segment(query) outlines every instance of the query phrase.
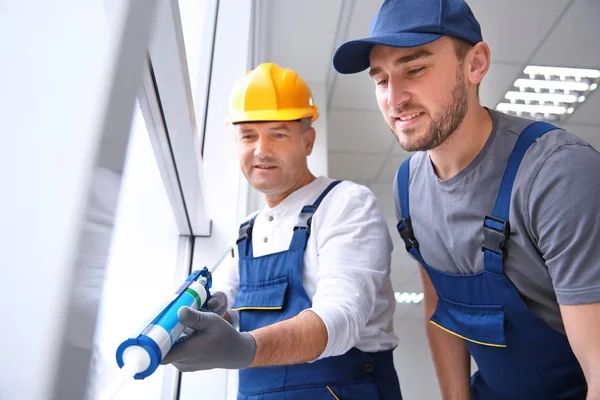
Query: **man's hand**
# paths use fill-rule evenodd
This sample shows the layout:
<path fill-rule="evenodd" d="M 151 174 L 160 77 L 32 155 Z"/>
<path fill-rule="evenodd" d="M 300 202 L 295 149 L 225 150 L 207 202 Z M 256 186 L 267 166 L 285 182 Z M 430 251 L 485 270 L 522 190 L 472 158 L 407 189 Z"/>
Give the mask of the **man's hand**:
<path fill-rule="evenodd" d="M 228 300 L 226 294 L 219 291 L 215 291 L 217 292 L 211 293 L 211 298 L 206 304 L 206 309 L 224 318 L 229 322 L 232 322 L 227 314 Z M 186 335 L 190 335 L 195 331 L 189 327 L 185 327 L 183 333 Z M 202 308 L 200 311 L 204 311 Z"/>
<path fill-rule="evenodd" d="M 177 341 L 161 362 L 161 364 L 172 364 L 182 372 L 205 370 L 216 368 L 235 369 L 244 369 L 252 363 L 256 352 L 256 342 L 251 334 L 244 332 L 240 333 L 232 325 L 217 314 L 210 312 L 200 312 L 188 307 L 182 307 L 179 311 L 178 316 L 181 323 L 187 327 L 192 329 L 193 333 L 183 337 Z"/>

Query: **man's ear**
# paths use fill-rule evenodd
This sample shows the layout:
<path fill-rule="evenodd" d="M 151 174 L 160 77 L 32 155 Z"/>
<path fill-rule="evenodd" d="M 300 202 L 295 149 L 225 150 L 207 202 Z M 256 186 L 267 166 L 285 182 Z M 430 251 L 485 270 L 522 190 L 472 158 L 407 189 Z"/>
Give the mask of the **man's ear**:
<path fill-rule="evenodd" d="M 489 46 L 484 42 L 479 42 L 471 48 L 467 55 L 467 75 L 470 83 L 474 85 L 479 85 L 489 69 L 491 59 Z"/>
<path fill-rule="evenodd" d="M 311 127 L 307 129 L 302 133 L 303 137 L 303 142 L 305 146 L 305 151 L 307 156 L 309 156 L 312 152 L 316 138 L 316 133 L 315 128 Z"/>

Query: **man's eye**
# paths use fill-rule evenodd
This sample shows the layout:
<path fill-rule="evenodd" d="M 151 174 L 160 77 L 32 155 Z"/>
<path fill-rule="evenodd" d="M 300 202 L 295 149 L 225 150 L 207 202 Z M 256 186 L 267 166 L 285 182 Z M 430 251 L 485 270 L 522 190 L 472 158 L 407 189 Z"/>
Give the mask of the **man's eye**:
<path fill-rule="evenodd" d="M 420 67 L 418 68 L 417 68 L 409 70 L 409 75 L 415 75 L 419 73 L 420 72 L 426 68 L 424 67 Z"/>
<path fill-rule="evenodd" d="M 387 79 L 380 79 L 382 80 L 378 80 L 377 83 L 378 86 L 383 86 L 387 85 L 388 81 Z"/>

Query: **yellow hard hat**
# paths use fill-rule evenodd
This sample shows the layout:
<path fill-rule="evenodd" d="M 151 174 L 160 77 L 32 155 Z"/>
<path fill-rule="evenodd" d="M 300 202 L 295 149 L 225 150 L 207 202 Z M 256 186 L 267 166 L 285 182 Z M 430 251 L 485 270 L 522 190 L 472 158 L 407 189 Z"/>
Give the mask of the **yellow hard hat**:
<path fill-rule="evenodd" d="M 273 63 L 264 63 L 259 65 L 253 70 L 248 72 L 236 82 L 229 99 L 229 109 L 225 123 L 231 123 L 261 121 L 289 121 L 310 118 L 313 122 L 319 117 L 318 109 L 314 104 L 311 90 L 302 78 L 291 69 L 285 69 Z"/>

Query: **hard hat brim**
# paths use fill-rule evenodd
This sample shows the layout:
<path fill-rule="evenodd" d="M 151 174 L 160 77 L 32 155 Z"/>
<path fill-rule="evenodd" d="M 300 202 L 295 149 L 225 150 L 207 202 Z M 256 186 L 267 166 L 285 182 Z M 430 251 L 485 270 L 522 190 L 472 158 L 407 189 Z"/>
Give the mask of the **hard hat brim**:
<path fill-rule="evenodd" d="M 225 120 L 225 124 L 231 124 L 247 122 L 290 121 L 298 120 L 310 117 L 313 122 L 317 120 L 319 115 L 317 108 L 311 109 L 302 108 L 300 109 L 266 110 L 237 112 L 230 113 Z"/>

